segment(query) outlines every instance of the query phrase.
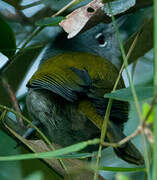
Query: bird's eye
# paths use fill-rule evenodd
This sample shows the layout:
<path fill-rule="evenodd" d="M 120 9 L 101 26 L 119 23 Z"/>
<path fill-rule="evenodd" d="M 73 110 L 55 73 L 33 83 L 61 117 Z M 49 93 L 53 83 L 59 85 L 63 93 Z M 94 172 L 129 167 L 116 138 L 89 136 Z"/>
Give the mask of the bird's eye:
<path fill-rule="evenodd" d="M 106 42 L 105 37 L 102 33 L 98 33 L 95 37 L 98 42 L 100 47 L 105 47 L 107 44 L 107 40 Z"/>

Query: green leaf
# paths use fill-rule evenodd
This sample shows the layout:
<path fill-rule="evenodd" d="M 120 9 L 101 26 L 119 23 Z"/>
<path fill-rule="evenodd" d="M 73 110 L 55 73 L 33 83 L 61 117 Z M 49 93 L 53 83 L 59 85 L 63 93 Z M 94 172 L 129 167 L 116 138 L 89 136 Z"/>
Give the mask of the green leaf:
<path fill-rule="evenodd" d="M 14 33 L 12 29 L 7 22 L 5 22 L 0 16 L 0 52 L 1 52 L 9 58 L 10 58 L 15 54 L 16 48 L 16 43 Z"/>
<path fill-rule="evenodd" d="M 129 88 L 126 88 L 114 91 L 115 92 L 105 94 L 104 96 L 105 98 L 109 98 L 125 101 L 134 101 L 133 97 L 130 86 Z M 138 98 L 140 101 L 148 99 L 153 97 L 153 88 L 154 90 L 153 86 L 135 86 L 136 93 L 138 97 Z"/>
<path fill-rule="evenodd" d="M 54 26 L 58 25 L 61 21 L 65 19 L 66 18 L 62 16 L 58 16 L 56 17 L 48 17 L 40 20 L 35 23 L 36 26 Z"/>

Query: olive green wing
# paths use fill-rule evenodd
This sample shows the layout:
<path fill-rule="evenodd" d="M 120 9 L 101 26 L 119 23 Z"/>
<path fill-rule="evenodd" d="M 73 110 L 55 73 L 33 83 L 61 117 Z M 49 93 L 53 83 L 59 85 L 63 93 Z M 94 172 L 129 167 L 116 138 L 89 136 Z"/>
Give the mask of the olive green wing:
<path fill-rule="evenodd" d="M 55 69 L 55 71 L 50 72 L 44 71 L 40 71 L 40 68 L 31 79 L 27 85 L 29 87 L 36 89 L 45 89 L 57 94 L 62 97 L 71 102 L 81 100 L 83 96 L 84 97 L 88 97 L 95 107 L 98 114 L 102 116 L 103 118 L 108 103 L 108 99 L 106 99 L 103 97 L 105 93 L 110 93 L 114 85 L 114 82 L 109 79 L 105 79 L 105 77 L 101 78 L 101 76 L 96 76 L 100 78 L 95 79 L 91 79 L 87 69 L 80 69 L 72 67 L 63 67 L 61 68 Z M 117 119 L 118 122 L 121 123 L 125 122 L 127 119 L 128 105 L 122 105 L 126 103 L 122 103 L 119 101 L 114 101 L 112 110 L 111 111 L 112 116 L 115 117 L 113 116 L 119 117 L 120 120 Z M 99 70 L 94 73 L 99 73 Z M 121 83 L 119 86 L 120 87 Z"/>
<path fill-rule="evenodd" d="M 55 72 L 49 73 L 42 72 L 42 73 L 39 71 L 38 70 L 28 83 L 27 86 L 28 87 L 35 89 L 45 89 L 50 91 L 54 93 L 59 95 L 67 100 L 72 102 L 77 100 L 82 96 L 83 96 L 88 92 L 89 88 L 91 85 L 91 80 L 87 70 L 85 69 L 82 70 L 72 67 L 70 68 L 64 69 L 60 69 L 60 70 Z M 65 72 L 66 70 L 66 74 Z"/>

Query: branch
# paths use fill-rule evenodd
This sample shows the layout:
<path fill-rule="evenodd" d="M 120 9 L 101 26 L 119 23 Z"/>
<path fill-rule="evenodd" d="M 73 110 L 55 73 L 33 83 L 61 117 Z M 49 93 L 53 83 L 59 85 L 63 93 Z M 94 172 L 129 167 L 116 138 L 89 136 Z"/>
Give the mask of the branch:
<path fill-rule="evenodd" d="M 8 93 L 12 102 L 13 106 L 18 113 L 21 114 L 21 112 L 20 107 L 16 98 L 16 96 L 13 91 L 11 87 L 7 81 L 4 77 L 1 77 L 1 81 L 3 86 L 6 90 Z M 24 127 L 23 119 L 20 117 L 18 117 L 17 120 L 20 126 L 23 127 Z"/>

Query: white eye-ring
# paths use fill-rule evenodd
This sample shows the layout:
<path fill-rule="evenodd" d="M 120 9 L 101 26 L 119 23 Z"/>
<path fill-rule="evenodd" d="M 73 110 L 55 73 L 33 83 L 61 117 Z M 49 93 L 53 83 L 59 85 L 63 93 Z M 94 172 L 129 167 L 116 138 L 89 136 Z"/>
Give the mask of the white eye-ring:
<path fill-rule="evenodd" d="M 102 33 L 98 33 L 95 37 L 97 40 L 99 44 L 99 47 L 105 47 L 107 44 L 107 40 L 106 42 L 105 37 Z"/>

